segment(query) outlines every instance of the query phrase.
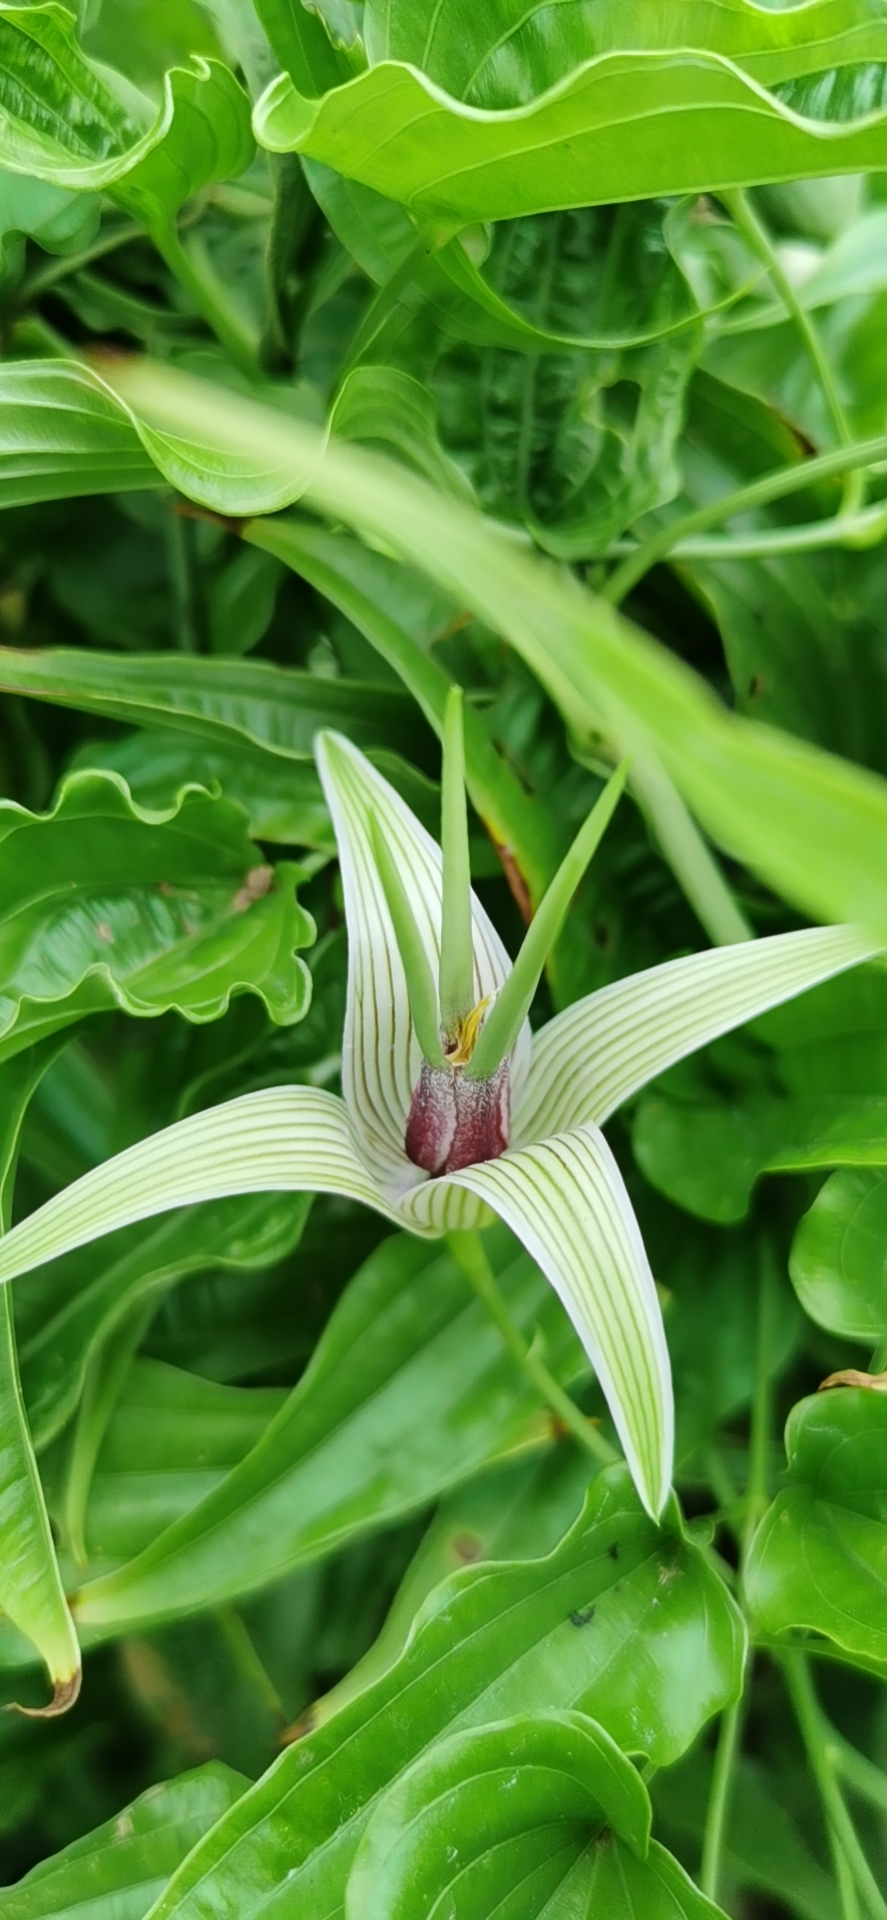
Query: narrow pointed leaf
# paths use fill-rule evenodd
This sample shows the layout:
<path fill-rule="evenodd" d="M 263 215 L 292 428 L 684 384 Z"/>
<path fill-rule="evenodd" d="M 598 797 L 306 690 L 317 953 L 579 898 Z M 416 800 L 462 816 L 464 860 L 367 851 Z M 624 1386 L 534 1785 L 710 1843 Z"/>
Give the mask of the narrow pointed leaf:
<path fill-rule="evenodd" d="M 468 1072 L 472 1077 L 486 1078 L 507 1054 L 529 1012 L 543 969 L 561 930 L 575 892 L 601 840 L 625 786 L 628 763 L 624 763 L 609 780 L 552 881 L 532 921 L 511 972 L 485 1022 Z"/>
<path fill-rule="evenodd" d="M 575 1004 L 556 1017 L 534 1038 L 532 1064 L 522 1102 L 515 1116 L 515 1139 L 522 1140 L 589 1121 L 601 1123 L 629 1096 L 676 1061 L 724 1033 L 878 951 L 856 927 L 830 927 L 737 944 L 671 962 L 619 982 Z"/>
<path fill-rule="evenodd" d="M 349 940 L 349 971 L 342 1073 L 344 1097 L 359 1133 L 361 1148 L 377 1178 L 402 1191 L 421 1177 L 405 1158 L 404 1138 L 413 1090 L 419 1078 L 422 1055 L 413 1028 L 406 978 L 375 856 L 374 833 L 383 836 L 399 871 L 433 975 L 439 967 L 442 887 L 442 852 L 391 786 L 349 742 L 329 733 L 318 740 L 318 764 L 335 829 L 342 875 Z M 505 949 L 479 902 L 472 900 L 475 1003 L 500 989 L 509 965 Z"/>
<path fill-rule="evenodd" d="M 661 1514 L 671 1482 L 674 1420 L 670 1366 L 658 1298 L 637 1223 L 616 1161 L 598 1128 L 586 1126 L 505 1154 L 500 1158 L 447 1177 L 447 1184 L 463 1186 L 485 1202 L 508 1224 L 537 1261 L 561 1299 L 596 1370 L 643 1503 L 654 1516 Z M 405 1217 L 422 1222 L 425 1190 L 420 1189 L 405 1202 Z"/>
<path fill-rule="evenodd" d="M 249 1784 L 244 1776 L 214 1760 L 171 1781 L 154 1786 L 110 1820 L 33 1868 L 15 1887 L 2 1891 L 4 1920 L 69 1920 L 73 1912 L 88 1913 L 90 1920 L 141 1920 L 184 1858 L 210 1828 L 230 1810 Z"/>
<path fill-rule="evenodd" d="M 314 1191 L 346 1194 L 396 1219 L 355 1152 L 348 1115 L 341 1101 L 325 1091 L 297 1086 L 259 1091 L 197 1114 L 152 1136 L 81 1177 L 12 1230 L 0 1243 L 0 1283 L 112 1231 L 179 1207 L 234 1194 L 279 1191 Z"/>
<path fill-rule="evenodd" d="M 45 1662 L 54 1691 L 53 1707 L 62 1710 L 76 1699 L 80 1682 L 81 1662 L 77 1636 L 67 1604 L 55 1552 L 50 1524 L 21 1392 L 10 1289 L 4 1287 L 0 1301 L 0 1605 L 11 1622 L 32 1642 Z M 0 1139 L 0 1232 L 8 1222 L 21 1127 L 31 1095 L 56 1052 L 58 1042 L 46 1041 L 0 1068 L 0 1106 L 3 1112 Z"/>
<path fill-rule="evenodd" d="M 440 965 L 440 1012 L 442 1025 L 447 1032 L 471 1011 L 474 980 L 470 872 L 467 809 L 465 789 L 465 757 L 462 692 L 455 686 L 449 691 L 444 715 L 441 840 L 443 860 L 443 899 Z"/>
<path fill-rule="evenodd" d="M 384 837 L 373 818 L 369 824 L 372 850 L 405 976 L 411 1018 L 424 1059 L 436 1067 L 444 1067 L 445 1061 L 440 1039 L 440 1020 L 437 989 L 426 949 L 413 912 L 410 899 Z"/>

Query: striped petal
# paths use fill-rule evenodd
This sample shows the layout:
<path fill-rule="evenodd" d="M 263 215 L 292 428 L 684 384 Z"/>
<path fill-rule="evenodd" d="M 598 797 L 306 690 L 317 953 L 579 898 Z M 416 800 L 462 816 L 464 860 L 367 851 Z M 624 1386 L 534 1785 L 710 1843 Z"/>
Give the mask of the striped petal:
<path fill-rule="evenodd" d="M 602 1134 L 595 1126 L 583 1126 L 447 1177 L 435 1185 L 459 1186 L 487 1204 L 517 1235 L 557 1292 L 589 1356 L 607 1401 L 640 1497 L 653 1517 L 660 1515 L 670 1488 L 673 1452 L 673 1399 L 669 1358 L 656 1289 L 640 1233 L 620 1171 Z"/>
<path fill-rule="evenodd" d="M 513 1141 L 517 1144 L 592 1121 L 600 1124 L 628 1097 L 669 1066 L 724 1033 L 880 951 L 854 927 L 819 928 L 720 948 L 671 962 L 618 982 L 572 1005 L 534 1036 L 532 1059 L 521 1100 L 514 1105 Z"/>
<path fill-rule="evenodd" d="M 386 1190 L 395 1195 L 404 1193 L 426 1177 L 405 1158 L 404 1138 L 413 1090 L 419 1078 L 422 1057 L 413 1030 L 404 971 L 373 850 L 371 823 L 374 819 L 394 856 L 436 978 L 439 964 L 442 891 L 442 858 L 440 849 L 394 789 L 347 739 L 328 731 L 317 737 L 316 761 L 333 820 L 341 868 L 349 944 L 348 990 L 343 1048 L 343 1090 L 364 1158 Z M 496 993 L 511 969 L 508 955 L 481 904 L 471 895 L 476 1001 Z M 521 1086 L 529 1061 L 529 1031 L 526 1027 L 514 1052 L 512 1090 Z"/>
<path fill-rule="evenodd" d="M 180 1206 L 248 1192 L 307 1191 L 341 1193 L 398 1220 L 359 1158 L 345 1102 L 325 1091 L 299 1086 L 258 1091 L 196 1114 L 136 1144 L 78 1179 L 0 1239 L 0 1283 L 110 1232 Z"/>

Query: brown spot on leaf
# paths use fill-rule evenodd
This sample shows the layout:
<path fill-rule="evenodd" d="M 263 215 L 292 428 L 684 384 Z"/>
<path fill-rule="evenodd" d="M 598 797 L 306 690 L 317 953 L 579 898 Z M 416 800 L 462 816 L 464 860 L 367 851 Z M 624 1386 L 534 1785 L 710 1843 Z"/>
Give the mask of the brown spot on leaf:
<path fill-rule="evenodd" d="M 248 871 L 243 885 L 235 895 L 232 904 L 232 912 L 243 912 L 268 893 L 274 882 L 274 869 L 268 865 L 259 865 Z"/>
<path fill-rule="evenodd" d="M 37 1719 L 57 1717 L 67 1712 L 76 1702 L 80 1693 L 82 1678 L 82 1668 L 78 1667 L 71 1676 L 55 1681 L 52 1700 L 44 1707 L 35 1707 L 25 1706 L 17 1702 L 9 1702 L 6 1711 L 18 1713 L 25 1717 Z"/>

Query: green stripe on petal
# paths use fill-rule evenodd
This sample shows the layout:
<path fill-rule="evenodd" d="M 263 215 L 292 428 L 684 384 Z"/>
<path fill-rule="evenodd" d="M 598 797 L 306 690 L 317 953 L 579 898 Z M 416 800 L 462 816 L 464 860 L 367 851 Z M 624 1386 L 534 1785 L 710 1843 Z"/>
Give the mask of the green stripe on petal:
<path fill-rule="evenodd" d="M 669 1358 L 657 1293 L 639 1229 L 619 1168 L 602 1134 L 594 1127 L 581 1127 L 455 1174 L 436 1184 L 462 1185 L 492 1208 L 524 1244 L 558 1294 L 588 1354 L 605 1395 L 641 1500 L 654 1518 L 663 1511 L 671 1482 L 674 1436 L 673 1399 Z"/>
<path fill-rule="evenodd" d="M 334 823 L 341 869 L 349 943 L 348 981 L 342 1074 L 344 1096 L 353 1119 L 362 1155 L 388 1192 L 401 1193 L 424 1177 L 407 1161 L 403 1143 L 412 1094 L 419 1077 L 422 1055 L 414 1033 L 404 970 L 373 848 L 373 830 L 383 836 L 400 874 L 434 976 L 438 976 L 442 909 L 442 852 L 395 790 L 359 751 L 341 735 L 325 731 L 316 740 L 317 765 Z M 475 999 L 496 994 L 511 968 L 509 958 L 486 913 L 472 894 Z M 512 1087 L 521 1086 L 529 1061 L 529 1027 L 520 1036 L 512 1074 Z"/>
<path fill-rule="evenodd" d="M 262 1090 L 198 1113 L 142 1141 L 82 1176 L 0 1239 L 0 1283 L 106 1234 L 177 1207 L 248 1192 L 313 1191 L 343 1194 L 397 1219 L 357 1154 L 347 1109 L 339 1098 L 322 1090 L 302 1086 Z"/>
<path fill-rule="evenodd" d="M 669 1066 L 724 1033 L 880 951 L 854 926 L 815 929 L 715 949 L 671 962 L 618 982 L 572 1005 L 534 1036 L 531 1068 L 520 1099 L 513 1107 L 513 1139 L 516 1144 L 588 1122 L 602 1123 L 628 1097 Z"/>

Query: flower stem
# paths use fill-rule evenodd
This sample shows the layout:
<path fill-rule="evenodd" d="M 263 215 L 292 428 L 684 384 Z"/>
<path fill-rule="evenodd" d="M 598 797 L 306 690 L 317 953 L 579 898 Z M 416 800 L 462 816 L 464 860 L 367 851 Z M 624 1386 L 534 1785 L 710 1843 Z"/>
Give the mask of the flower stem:
<path fill-rule="evenodd" d="M 781 1665 L 798 1724 L 827 1818 L 837 1873 L 839 1858 L 843 1860 L 872 1920 L 887 1920 L 887 1904 L 880 1892 L 867 1862 L 836 1777 L 835 1757 L 831 1744 L 831 1728 L 819 1704 L 810 1676 L 807 1660 L 798 1648 L 783 1653 Z M 849 1902 L 842 1887 L 844 1920 L 855 1920 L 859 1910 L 857 1901 Z"/>
<path fill-rule="evenodd" d="M 728 945 L 753 939 L 753 931 L 734 898 L 714 855 L 670 777 L 654 754 L 635 757 L 632 767 L 632 787 L 649 819 L 662 851 L 682 890 L 712 942 L 717 945 Z"/>
<path fill-rule="evenodd" d="M 498 1329 L 508 1351 L 561 1424 L 594 1459 L 598 1466 L 610 1464 L 620 1456 L 601 1433 L 584 1416 L 516 1326 L 495 1277 L 479 1234 L 475 1231 L 448 1232 L 446 1239 L 450 1252 L 480 1298 Z"/>
<path fill-rule="evenodd" d="M 198 312 L 205 320 L 241 371 L 254 379 L 258 374 L 257 343 L 247 323 L 226 299 L 223 288 L 211 264 L 208 253 L 196 234 L 191 236 L 186 246 L 176 228 L 170 225 L 151 233 L 154 243 L 169 268 L 190 296 Z"/>
<path fill-rule="evenodd" d="M 722 1717 L 706 1814 L 700 1880 L 700 1890 L 714 1901 L 717 1897 L 719 1877 L 736 1760 L 740 1749 L 742 1729 L 745 1716 L 746 1695 L 745 1690 Z"/>
<path fill-rule="evenodd" d="M 833 379 L 831 367 L 813 318 L 799 299 L 793 284 L 785 272 L 765 226 L 745 193 L 738 188 L 721 195 L 735 223 L 745 235 L 766 266 L 771 280 L 798 328 L 816 372 L 839 440 L 845 446 L 851 445 L 852 437 L 844 410 Z M 844 511 L 851 513 L 860 506 L 864 494 L 859 470 L 848 473 L 844 494 Z"/>

